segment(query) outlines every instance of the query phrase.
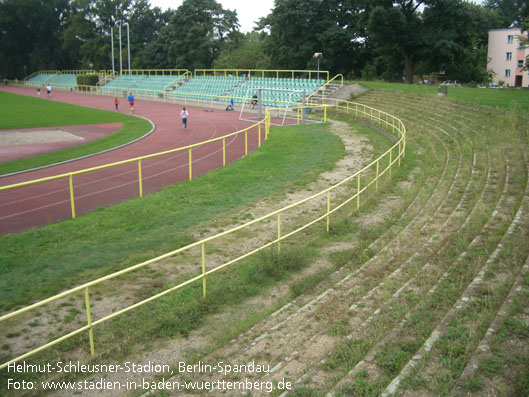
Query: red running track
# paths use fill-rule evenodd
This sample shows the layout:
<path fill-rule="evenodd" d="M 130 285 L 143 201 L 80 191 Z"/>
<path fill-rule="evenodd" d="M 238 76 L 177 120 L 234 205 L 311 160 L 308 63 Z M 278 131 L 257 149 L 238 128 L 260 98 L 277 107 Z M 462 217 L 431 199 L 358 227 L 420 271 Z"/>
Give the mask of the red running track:
<path fill-rule="evenodd" d="M 181 147 L 215 138 L 248 127 L 251 123 L 240 121 L 237 113 L 220 110 L 205 113 L 203 108 L 188 106 L 189 114 L 187 131 L 183 129 L 179 115 L 182 105 L 140 101 L 135 103 L 135 114 L 151 120 L 156 127 L 153 133 L 139 141 L 119 149 L 60 165 L 0 178 L 0 186 L 4 186 L 79 170 Z M 71 218 L 71 209 L 68 177 L 60 180 L 46 182 L 0 192 L 0 235 L 13 233 L 54 222 Z M 138 172 L 137 163 L 130 163 L 73 177 L 76 216 L 135 197 L 139 197 Z M 151 193 L 164 187 L 188 180 L 189 176 L 189 151 L 176 153 L 142 161 L 143 194 Z M 222 166 L 222 140 L 193 149 L 192 156 L 193 178 L 212 170 Z M 114 110 L 113 97 L 55 91 L 52 100 L 106 110 Z M 244 133 L 226 140 L 226 162 L 232 162 L 244 155 L 245 149 Z M 37 96 L 33 88 L 7 86 L 0 90 L 24 95 Z M 248 151 L 255 150 L 258 145 L 258 128 L 248 131 Z M 128 104 L 122 100 L 120 112 L 128 113 Z M 264 140 L 264 128 L 261 128 L 261 139 Z"/>

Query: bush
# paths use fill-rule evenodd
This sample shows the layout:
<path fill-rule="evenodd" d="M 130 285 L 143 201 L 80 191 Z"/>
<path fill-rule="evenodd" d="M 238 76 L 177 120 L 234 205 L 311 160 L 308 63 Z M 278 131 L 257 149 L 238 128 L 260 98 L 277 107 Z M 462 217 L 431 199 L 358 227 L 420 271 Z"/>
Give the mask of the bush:
<path fill-rule="evenodd" d="M 77 78 L 77 85 L 80 86 L 96 86 L 99 81 L 99 76 L 95 74 L 89 74 L 87 75 L 78 75 Z"/>

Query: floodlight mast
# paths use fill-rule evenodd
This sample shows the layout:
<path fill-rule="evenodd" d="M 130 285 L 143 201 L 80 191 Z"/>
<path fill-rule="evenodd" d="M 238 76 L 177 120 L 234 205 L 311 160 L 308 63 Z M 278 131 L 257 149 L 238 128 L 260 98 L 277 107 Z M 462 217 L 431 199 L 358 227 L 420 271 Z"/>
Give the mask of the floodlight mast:
<path fill-rule="evenodd" d="M 118 32 L 119 38 L 119 50 L 120 68 L 120 76 L 122 73 L 122 51 L 121 34 L 121 30 L 122 22 L 123 21 L 119 20 L 115 23 L 118 24 L 119 24 L 119 34 Z"/>
<path fill-rule="evenodd" d="M 114 52 L 113 35 L 113 28 L 111 25 L 111 51 L 112 69 L 112 75 L 114 75 L 114 68 L 115 70 L 114 63 Z"/>
<path fill-rule="evenodd" d="M 127 22 L 128 23 L 123 24 L 127 26 L 127 46 L 128 64 L 128 73 L 130 76 L 131 72 L 130 57 L 130 49 L 129 32 L 129 23 Z"/>

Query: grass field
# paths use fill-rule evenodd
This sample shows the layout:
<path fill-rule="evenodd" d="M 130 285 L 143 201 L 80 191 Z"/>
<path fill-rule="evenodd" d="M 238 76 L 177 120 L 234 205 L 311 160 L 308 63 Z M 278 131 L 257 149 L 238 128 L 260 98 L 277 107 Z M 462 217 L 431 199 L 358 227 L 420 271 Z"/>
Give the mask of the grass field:
<path fill-rule="evenodd" d="M 529 111 L 529 89 L 516 89 L 512 88 L 498 89 L 489 89 L 462 87 L 448 87 L 448 98 L 482 105 L 505 110 L 511 110 L 515 106 L 518 113 L 522 116 L 526 116 Z M 438 86 L 376 82 L 367 82 L 359 81 L 354 82 L 370 89 L 398 91 L 433 96 L 437 96 L 438 90 Z"/>
<path fill-rule="evenodd" d="M 47 165 L 95 153 L 121 145 L 136 139 L 144 135 L 152 128 L 150 123 L 145 120 L 127 115 L 45 100 L 40 98 L 34 98 L 22 95 L 0 92 L 0 130 L 89 124 L 112 123 L 123 123 L 122 129 L 102 139 L 96 141 L 51 153 L 0 164 L 0 175 Z"/>

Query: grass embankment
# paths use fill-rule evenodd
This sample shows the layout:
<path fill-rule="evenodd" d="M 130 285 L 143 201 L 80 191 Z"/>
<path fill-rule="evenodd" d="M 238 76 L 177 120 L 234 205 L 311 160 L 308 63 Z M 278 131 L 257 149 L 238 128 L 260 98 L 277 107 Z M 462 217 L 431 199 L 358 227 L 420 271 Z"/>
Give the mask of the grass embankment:
<path fill-rule="evenodd" d="M 3 310 L 11 310 L 14 306 L 27 304 L 83 282 L 170 251 L 192 242 L 187 229 L 226 214 L 234 209 L 251 204 L 266 197 L 281 195 L 288 189 L 296 189 L 316 179 L 318 174 L 333 167 L 334 163 L 345 154 L 340 138 L 326 132 L 328 127 L 321 125 L 301 127 L 285 127 L 274 130 L 260 150 L 229 166 L 209 173 L 192 181 L 164 189 L 141 199 L 135 199 L 70 220 L 0 238 L 1 263 L 0 298 Z"/>
<path fill-rule="evenodd" d="M 452 151 L 457 148 L 448 165 L 453 168 L 458 157 L 465 165 L 453 174 L 453 182 L 443 188 L 441 184 L 433 193 L 448 198 L 444 214 L 459 212 L 464 205 L 468 213 L 458 219 L 453 215 L 452 221 L 436 231 L 438 239 L 430 244 L 422 259 L 409 263 L 417 267 L 410 274 L 415 278 L 405 294 L 392 295 L 401 285 L 394 281 L 395 285 L 389 292 L 380 292 L 380 314 L 370 322 L 363 333 L 357 332 L 352 340 L 344 343 L 332 353 L 332 358 L 326 362 L 330 382 L 335 382 L 339 367 L 344 380 L 335 388 L 345 395 L 380 395 L 410 360 L 417 360 L 417 365 L 413 373 L 402 380 L 400 393 L 415 395 L 450 395 L 469 359 L 476 350 L 490 323 L 496 315 L 527 256 L 527 233 L 521 228 L 504 242 L 500 260 L 488 262 L 492 252 L 505 235 L 508 226 L 521 201 L 526 183 L 526 159 L 522 156 L 528 125 L 514 125 L 510 116 L 477 108 L 467 111 L 463 106 L 441 109 L 450 103 L 438 100 L 432 105 L 416 95 L 405 95 L 394 93 L 385 96 L 379 92 L 366 95 L 361 100 L 370 104 L 380 104 L 390 112 L 399 114 L 407 122 L 410 144 L 425 132 L 430 136 L 437 129 L 453 137 L 455 145 L 445 146 Z M 527 360 L 527 354 L 502 358 L 504 368 L 498 368 L 493 375 L 497 377 L 502 372 L 515 380 L 527 374 L 519 369 Z M 420 349 L 437 328 L 441 335 L 426 356 Z M 376 271 L 380 278 L 379 291 L 388 288 L 392 285 L 382 272 Z M 485 271 L 482 286 L 474 281 L 480 270 Z M 479 285 L 470 296 L 462 297 L 472 285 Z M 467 308 L 456 304 L 459 299 L 472 302 Z M 401 241 L 411 240 L 402 232 L 399 236 Z M 429 267 L 427 273 L 420 269 L 426 262 Z M 409 248 L 401 254 L 410 255 L 413 251 Z M 436 152 L 442 153 L 443 146 L 437 145 Z M 505 391 L 505 395 L 517 395 Z M 438 216 L 442 213 L 429 212 Z M 426 165 L 423 170 L 432 168 Z"/>
<path fill-rule="evenodd" d="M 459 100 L 465 102 L 474 103 L 495 108 L 506 110 L 512 110 L 513 106 L 516 106 L 518 112 L 525 112 L 529 111 L 529 91 L 525 89 L 506 88 L 502 89 L 492 89 L 448 86 L 448 98 Z M 399 91 L 426 95 L 437 96 L 438 92 L 438 86 L 410 84 L 389 83 L 381 82 L 368 82 L 360 81 L 355 82 L 367 88 L 377 90 L 386 90 Z"/>
<path fill-rule="evenodd" d="M 0 92 L 0 130 L 13 129 L 51 127 L 73 125 L 113 123 L 122 123 L 122 129 L 99 140 L 55 152 L 13 161 L 0 164 L 0 175 L 39 167 L 88 155 L 116 147 L 136 139 L 147 133 L 152 127 L 150 123 L 142 119 L 123 114 L 89 108 L 4 92 Z"/>

